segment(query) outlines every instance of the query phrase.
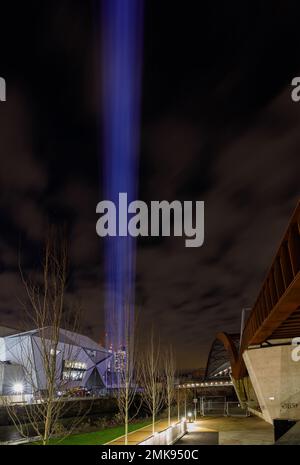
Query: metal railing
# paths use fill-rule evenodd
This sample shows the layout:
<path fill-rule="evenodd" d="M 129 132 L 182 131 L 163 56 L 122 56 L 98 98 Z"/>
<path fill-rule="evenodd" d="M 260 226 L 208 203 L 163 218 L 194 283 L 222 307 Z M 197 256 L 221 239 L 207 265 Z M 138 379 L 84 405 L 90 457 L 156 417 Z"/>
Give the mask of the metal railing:
<path fill-rule="evenodd" d="M 203 416 L 224 416 L 241 417 L 245 417 L 249 415 L 248 409 L 243 409 L 239 403 L 240 402 L 225 401 L 204 400 L 200 402 L 200 414 Z"/>
<path fill-rule="evenodd" d="M 299 306 L 299 301 L 289 302 L 289 305 L 284 306 L 284 302 L 280 302 L 289 291 L 292 283 L 299 278 L 300 266 L 300 234 L 299 230 L 300 224 L 300 202 L 297 206 L 292 217 L 267 275 L 261 289 L 250 315 L 246 323 L 242 338 L 241 353 L 251 344 L 259 344 L 271 335 Z M 282 336 L 289 335 L 288 332 L 282 331 Z M 280 312 L 276 310 L 279 303 L 281 307 Z"/>

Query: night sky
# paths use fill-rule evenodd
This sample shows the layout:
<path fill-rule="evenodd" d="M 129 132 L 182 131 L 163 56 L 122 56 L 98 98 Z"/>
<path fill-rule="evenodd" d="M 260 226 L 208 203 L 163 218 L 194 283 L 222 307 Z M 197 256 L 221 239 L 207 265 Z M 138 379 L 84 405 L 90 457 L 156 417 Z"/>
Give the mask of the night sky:
<path fill-rule="evenodd" d="M 210 346 L 217 331 L 239 332 L 241 308 L 252 306 L 299 196 L 300 144 L 300 105 L 291 101 L 291 79 L 300 74 L 300 2 L 285 1 L 203 2 L 183 2 L 146 0 L 145 23 L 139 191 L 139 199 L 149 202 L 153 200 L 205 200 L 205 242 L 202 248 L 184 248 L 184 238 L 143 239 L 138 241 L 137 259 L 136 298 L 142 332 L 154 325 L 162 341 L 175 345 L 179 367 L 191 368 L 205 365 Z M 19 301 L 23 294 L 18 267 L 18 253 L 20 249 L 23 268 L 29 273 L 38 270 L 47 223 L 66 224 L 70 250 L 70 273 L 66 299 L 69 305 L 79 298 L 84 310 L 82 331 L 99 341 L 104 339 L 104 285 L 103 242 L 96 234 L 96 204 L 102 199 L 101 106 L 100 84 L 99 1 L 61 1 L 7 2 L 1 6 L 0 51 L 0 74 L 7 82 L 7 101 L 0 104 L 1 189 L 0 268 L 0 325 L 18 326 L 22 318 L 22 308 Z"/>

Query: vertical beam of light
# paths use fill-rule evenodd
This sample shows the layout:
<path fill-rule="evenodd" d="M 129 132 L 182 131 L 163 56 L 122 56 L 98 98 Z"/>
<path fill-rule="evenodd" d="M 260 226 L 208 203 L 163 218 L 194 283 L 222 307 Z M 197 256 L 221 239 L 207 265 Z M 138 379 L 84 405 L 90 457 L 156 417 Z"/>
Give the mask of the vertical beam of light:
<path fill-rule="evenodd" d="M 138 160 L 140 121 L 140 104 L 141 82 L 143 26 L 143 0 L 102 0 L 102 100 L 104 155 L 104 198 L 113 201 L 118 207 L 118 196 L 121 191 L 128 194 L 128 203 L 136 198 L 138 183 Z M 134 238 L 118 236 L 105 238 L 106 295 L 105 304 L 106 326 L 106 346 L 116 352 L 126 347 L 125 336 L 126 316 L 129 312 L 130 325 L 133 325 L 134 311 L 135 273 L 135 256 L 136 244 Z"/>

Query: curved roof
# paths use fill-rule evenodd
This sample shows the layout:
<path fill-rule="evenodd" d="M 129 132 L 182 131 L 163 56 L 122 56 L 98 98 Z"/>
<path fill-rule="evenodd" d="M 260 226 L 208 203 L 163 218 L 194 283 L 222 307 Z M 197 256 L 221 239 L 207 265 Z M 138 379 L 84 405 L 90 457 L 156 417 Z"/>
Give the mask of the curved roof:
<path fill-rule="evenodd" d="M 231 367 L 233 359 L 238 351 L 239 343 L 239 334 L 228 335 L 228 341 L 230 341 L 228 346 L 226 338 L 223 337 L 223 333 L 219 333 L 213 343 L 209 354 L 206 369 L 205 375 L 205 379 L 210 379 L 214 377 L 219 373 L 225 369 Z M 229 344 L 233 354 L 230 356 Z"/>

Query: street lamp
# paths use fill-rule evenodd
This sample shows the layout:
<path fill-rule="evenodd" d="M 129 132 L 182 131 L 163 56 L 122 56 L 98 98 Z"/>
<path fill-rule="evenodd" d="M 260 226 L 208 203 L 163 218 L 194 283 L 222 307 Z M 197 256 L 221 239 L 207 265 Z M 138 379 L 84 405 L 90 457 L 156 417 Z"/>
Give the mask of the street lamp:
<path fill-rule="evenodd" d="M 188 412 L 187 416 L 188 414 L 189 423 L 193 422 L 192 421 L 192 415 L 193 417 L 192 412 Z"/>
<path fill-rule="evenodd" d="M 196 422 L 197 419 L 197 403 L 198 399 L 196 398 L 193 399 L 194 405 L 194 418 Z"/>

